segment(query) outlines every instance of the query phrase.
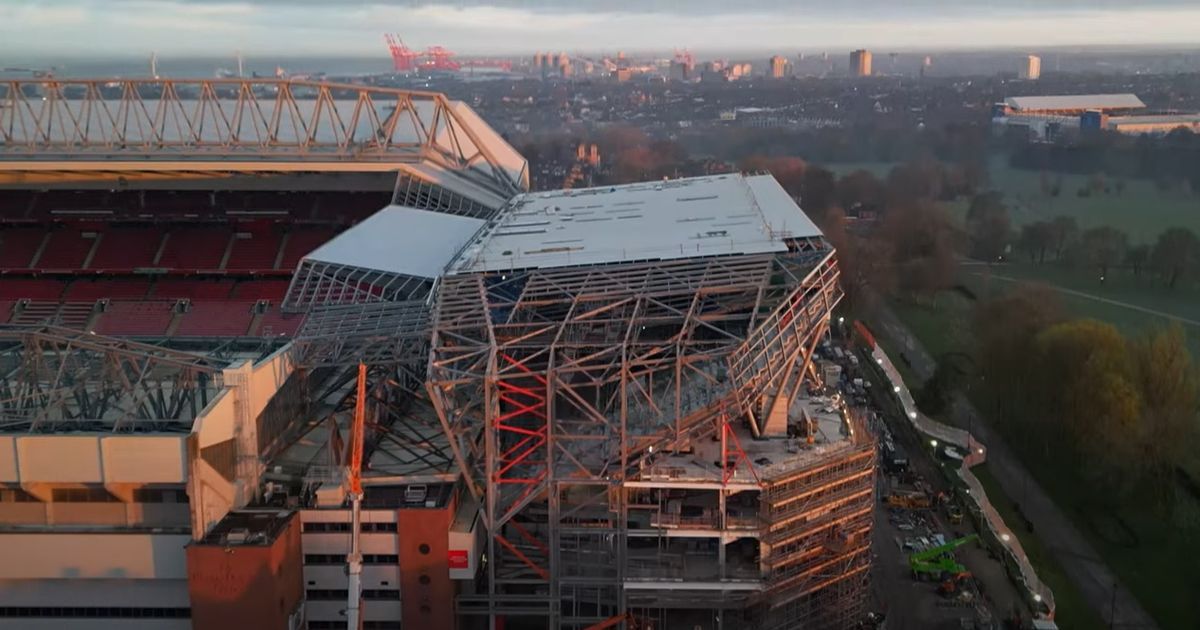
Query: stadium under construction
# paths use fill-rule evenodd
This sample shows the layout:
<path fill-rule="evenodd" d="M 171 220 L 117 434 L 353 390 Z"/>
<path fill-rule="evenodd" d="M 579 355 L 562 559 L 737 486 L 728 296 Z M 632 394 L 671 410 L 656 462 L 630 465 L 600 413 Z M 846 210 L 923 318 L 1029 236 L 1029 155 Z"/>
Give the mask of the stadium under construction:
<path fill-rule="evenodd" d="M 270 80 L 36 80 L 0 83 L 0 323 L 0 557 L 0 628 L 139 628 L 849 628 L 861 620 L 868 591 L 876 450 L 870 435 L 822 378 L 813 360 L 841 295 L 835 251 L 772 176 L 731 174 L 574 190 L 530 192 L 526 161 L 466 105 L 437 94 L 348 85 Z"/>

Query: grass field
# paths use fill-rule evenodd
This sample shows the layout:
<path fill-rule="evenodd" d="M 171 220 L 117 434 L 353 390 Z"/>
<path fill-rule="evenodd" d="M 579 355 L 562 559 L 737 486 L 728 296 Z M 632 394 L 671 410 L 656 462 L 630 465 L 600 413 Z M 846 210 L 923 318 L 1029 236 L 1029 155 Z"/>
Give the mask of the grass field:
<path fill-rule="evenodd" d="M 1043 191 L 1041 172 L 1011 168 L 1004 158 L 993 158 L 989 164 L 990 188 L 1004 194 L 1014 227 L 1063 215 L 1075 218 L 1082 229 L 1108 225 L 1126 232 L 1133 243 L 1152 243 L 1163 230 L 1170 227 L 1186 227 L 1200 233 L 1200 196 L 1181 190 L 1161 190 L 1150 180 L 1123 179 L 1124 191 L 1117 193 L 1116 179 L 1105 180 L 1111 191 L 1108 195 L 1102 192 L 1079 198 L 1077 192 L 1088 185 L 1088 176 L 1046 174 L 1049 185 L 1059 185 L 1059 196 L 1052 196 Z M 864 169 L 882 179 L 898 164 L 889 162 L 856 162 L 852 163 L 829 163 L 820 165 L 840 176 Z M 954 215 L 963 218 L 970 200 L 960 200 L 947 205 Z"/>
<path fill-rule="evenodd" d="M 1107 180 L 1111 193 L 1095 193 L 1088 197 L 1079 197 L 1077 191 L 1087 186 L 1089 178 L 1081 175 L 1046 175 L 1051 184 L 1061 180 L 1060 194 L 1055 198 L 1042 191 L 1042 175 L 1038 172 L 1011 168 L 1002 160 L 996 159 L 990 165 L 991 188 L 1004 194 L 1014 226 L 1052 218 L 1061 215 L 1074 217 L 1082 229 L 1106 225 L 1125 231 L 1133 243 L 1152 243 L 1164 229 L 1176 226 L 1187 227 L 1200 233 L 1200 197 L 1181 190 L 1164 191 L 1148 180 L 1124 180 L 1124 191 L 1117 194 L 1115 180 Z"/>
<path fill-rule="evenodd" d="M 1200 361 L 1200 288 L 1193 286 L 1179 286 L 1174 291 L 1144 278 L 1139 280 L 1126 270 L 1113 271 L 1102 285 L 1095 273 L 1052 264 L 1036 265 L 1020 262 L 989 267 L 980 265 L 964 266 L 960 274 L 961 281 L 981 299 L 1011 290 L 1017 283 L 1012 280 L 1043 283 L 1071 291 L 1059 293 L 1070 316 L 1092 318 L 1111 323 L 1127 335 L 1134 336 L 1177 323 L 1185 329 L 1193 357 Z M 1152 313 L 1132 307 L 1137 307 L 1157 312 Z"/>

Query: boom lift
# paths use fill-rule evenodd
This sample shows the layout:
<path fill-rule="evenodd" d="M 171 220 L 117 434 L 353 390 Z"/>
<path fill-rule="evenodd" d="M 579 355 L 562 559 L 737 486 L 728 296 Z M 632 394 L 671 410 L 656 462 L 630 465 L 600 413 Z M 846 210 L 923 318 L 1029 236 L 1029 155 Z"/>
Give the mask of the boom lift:
<path fill-rule="evenodd" d="M 954 551 L 960 547 L 978 539 L 978 534 L 972 534 L 935 547 L 910 555 L 909 564 L 915 578 L 940 580 L 948 576 L 955 576 L 966 572 L 966 567 L 956 561 Z"/>

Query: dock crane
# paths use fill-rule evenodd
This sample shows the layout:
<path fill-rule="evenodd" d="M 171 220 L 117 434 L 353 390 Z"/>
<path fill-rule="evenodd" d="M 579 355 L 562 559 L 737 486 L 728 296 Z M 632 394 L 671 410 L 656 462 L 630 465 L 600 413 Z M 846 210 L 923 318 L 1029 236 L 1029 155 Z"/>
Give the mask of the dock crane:
<path fill-rule="evenodd" d="M 366 364 L 359 363 L 358 367 L 355 404 L 349 439 L 350 454 L 347 474 L 348 486 L 348 496 L 351 506 L 351 549 L 347 556 L 348 594 L 346 613 L 347 625 L 348 630 L 360 630 L 362 626 L 362 573 L 363 561 L 360 542 L 362 489 L 361 480 L 361 472 L 363 460 L 366 401 Z"/>

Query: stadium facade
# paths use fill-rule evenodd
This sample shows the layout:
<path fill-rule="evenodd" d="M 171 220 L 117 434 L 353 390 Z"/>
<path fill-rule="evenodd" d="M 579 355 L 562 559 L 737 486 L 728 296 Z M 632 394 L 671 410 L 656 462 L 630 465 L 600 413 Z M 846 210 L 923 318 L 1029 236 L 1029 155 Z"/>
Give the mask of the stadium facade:
<path fill-rule="evenodd" d="M 0 199 L 6 199 L 0 254 L 24 263 L 2 272 L 9 324 L 0 326 L 0 628 L 345 628 L 352 608 L 365 628 L 845 628 L 860 620 L 868 583 L 876 450 L 869 436 L 821 381 L 812 359 L 841 297 L 835 251 L 787 193 L 768 175 L 725 175 L 576 190 L 529 192 L 525 160 L 465 105 L 438 95 L 342 85 L 232 80 L 191 82 L 149 81 L 9 82 L 0 95 Z M 238 208 L 222 220 L 262 220 L 263 199 L 272 199 L 280 237 L 234 231 L 216 240 L 224 252 L 195 263 L 196 227 L 129 216 L 149 198 L 204 214 Z M 327 214 L 366 175 L 390 182 L 378 209 L 350 217 L 337 235 L 294 256 L 294 235 Z M 92 267 L 113 237 L 110 226 L 84 227 L 80 219 L 134 222 L 158 239 L 151 266 Z M 208 326 L 228 315 L 203 296 L 220 284 L 227 302 L 268 275 L 277 286 L 232 333 Z M 64 230 L 77 230 L 81 259 L 62 269 L 37 266 Z M 85 318 L 65 306 L 81 281 L 96 298 Z M 54 215 L 64 191 L 94 201 Z M 49 229 L 32 253 L 11 243 Z M 133 315 L 160 302 L 170 305 L 153 320 Z M 361 466 L 355 466 L 355 426 L 363 426 Z M 45 290 L 46 282 L 66 283 L 59 294 L 9 295 Z M 255 255 L 242 241 L 273 243 Z M 158 297 L 182 285 L 189 297 Z M 348 499 L 360 479 L 361 501 Z"/>

